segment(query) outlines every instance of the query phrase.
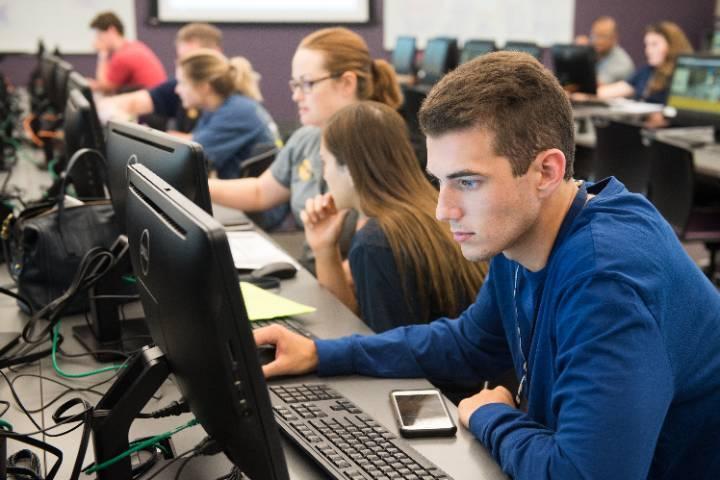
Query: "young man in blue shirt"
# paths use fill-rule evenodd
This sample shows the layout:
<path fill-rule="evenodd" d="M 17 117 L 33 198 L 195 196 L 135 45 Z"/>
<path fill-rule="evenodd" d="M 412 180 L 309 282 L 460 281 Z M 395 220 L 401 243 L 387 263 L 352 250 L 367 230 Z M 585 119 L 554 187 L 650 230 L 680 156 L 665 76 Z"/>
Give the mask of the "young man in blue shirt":
<path fill-rule="evenodd" d="M 403 327 L 372 336 L 310 341 L 276 326 L 256 331 L 257 344 L 277 344 L 277 358 L 263 367 L 266 377 L 317 370 L 320 375 L 357 374 L 393 377 L 425 377 L 435 381 L 468 383 L 490 378 L 508 368 L 514 368 L 521 385 L 516 393 L 501 387 L 483 390 L 459 403 L 459 418 L 514 479 L 571 478 L 635 479 L 644 478 L 720 478 L 720 337 L 720 294 L 687 255 L 670 227 L 644 197 L 629 192 L 614 177 L 589 186 L 572 180 L 574 147 L 572 115 L 568 100 L 552 74 L 526 54 L 499 51 L 456 68 L 433 88 L 422 108 L 419 119 L 428 139 L 428 171 L 440 181 L 437 217 L 447 221 L 468 260 L 492 259 L 489 276 L 476 300 L 458 319 L 439 319 L 427 325 Z"/>

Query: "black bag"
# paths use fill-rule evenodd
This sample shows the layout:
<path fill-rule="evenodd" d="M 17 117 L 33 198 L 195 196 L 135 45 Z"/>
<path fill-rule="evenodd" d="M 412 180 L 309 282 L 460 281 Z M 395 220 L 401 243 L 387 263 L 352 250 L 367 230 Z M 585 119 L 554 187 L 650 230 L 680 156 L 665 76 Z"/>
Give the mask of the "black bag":
<path fill-rule="evenodd" d="M 92 152 L 102 158 L 95 150 L 81 149 L 75 153 L 69 162 L 61 184 L 61 189 L 56 201 L 43 202 L 27 208 L 15 219 L 11 214 L 4 222 L 2 232 L 10 274 L 17 283 L 19 295 L 27 299 L 35 312 L 64 293 L 70 285 L 84 255 L 93 247 L 109 248 L 120 233 L 110 201 L 105 199 L 87 202 L 76 206 L 65 206 L 64 202 L 67 176 L 82 155 Z M 65 314 L 83 313 L 89 309 L 87 294 L 76 295 L 64 310 Z M 18 302 L 21 308 L 26 308 L 22 303 Z"/>

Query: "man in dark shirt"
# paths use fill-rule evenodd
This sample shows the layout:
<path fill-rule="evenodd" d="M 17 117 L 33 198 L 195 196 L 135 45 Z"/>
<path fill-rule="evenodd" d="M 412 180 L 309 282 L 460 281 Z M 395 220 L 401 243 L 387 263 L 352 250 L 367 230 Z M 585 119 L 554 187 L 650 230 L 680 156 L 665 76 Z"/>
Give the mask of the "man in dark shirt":
<path fill-rule="evenodd" d="M 166 118 L 174 118 L 175 122 L 173 129 L 184 132 L 191 131 L 200 113 L 194 109 L 184 110 L 179 97 L 175 92 L 177 81 L 172 78 L 151 89 L 144 89 L 129 93 L 105 98 L 98 102 L 98 107 L 101 117 L 105 119 L 116 117 L 139 116 L 152 114 Z M 176 36 L 176 55 L 178 59 L 191 52 L 200 48 L 211 48 L 220 51 L 222 47 L 222 32 L 217 28 L 207 23 L 191 23 L 180 29 Z"/>

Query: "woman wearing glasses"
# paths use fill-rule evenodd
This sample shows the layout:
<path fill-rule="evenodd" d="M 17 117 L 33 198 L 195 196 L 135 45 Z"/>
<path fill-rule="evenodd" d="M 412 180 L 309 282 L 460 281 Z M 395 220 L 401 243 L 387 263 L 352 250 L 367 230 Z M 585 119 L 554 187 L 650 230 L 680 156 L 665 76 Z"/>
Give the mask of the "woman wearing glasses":
<path fill-rule="evenodd" d="M 361 100 L 375 100 L 396 109 L 401 104 L 402 98 L 394 70 L 387 61 L 371 59 L 366 43 L 359 35 L 345 28 L 329 28 L 319 30 L 307 36 L 300 42 L 292 61 L 292 78 L 289 83 L 293 101 L 297 104 L 300 120 L 303 126 L 292 135 L 269 169 L 259 177 L 230 180 L 210 180 L 210 191 L 213 202 L 248 212 L 262 211 L 289 201 L 296 223 L 302 225 L 300 214 L 307 200 L 322 192 L 322 164 L 319 154 L 321 138 L 321 128 L 334 113 L 346 106 Z"/>

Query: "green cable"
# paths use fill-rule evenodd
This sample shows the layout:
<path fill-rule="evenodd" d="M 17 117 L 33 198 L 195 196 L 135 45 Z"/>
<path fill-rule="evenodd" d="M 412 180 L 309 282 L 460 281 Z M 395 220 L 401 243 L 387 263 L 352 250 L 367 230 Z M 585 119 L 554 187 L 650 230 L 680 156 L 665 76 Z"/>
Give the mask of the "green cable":
<path fill-rule="evenodd" d="M 132 447 L 116 456 L 100 464 L 90 466 L 82 471 L 85 473 L 90 474 L 106 468 L 116 463 L 126 457 L 138 451 L 162 441 L 183 430 L 198 424 L 197 420 L 194 418 L 185 424 L 179 426 L 172 430 L 155 436 L 143 441 L 135 443 Z"/>
<path fill-rule="evenodd" d="M 3 429 L 7 431 L 12 431 L 14 430 L 13 425 L 8 422 L 4 420 L 0 419 L 0 429 Z"/>
<path fill-rule="evenodd" d="M 57 354 L 56 356 L 57 348 L 58 334 L 60 323 L 59 321 L 53 329 L 52 346 L 52 363 L 54 369 L 59 376 L 66 378 L 82 378 L 106 372 L 118 370 L 125 367 L 123 365 L 114 365 L 87 372 L 79 373 L 68 373 L 61 370 L 57 362 Z"/>
<path fill-rule="evenodd" d="M 137 280 L 135 276 L 133 275 L 124 275 L 120 278 L 122 278 L 122 280 L 128 283 L 134 284 L 137 283 Z"/>
<path fill-rule="evenodd" d="M 53 180 L 59 178 L 58 174 L 55 172 L 54 167 L 58 160 L 57 158 L 54 158 L 48 162 L 48 172 Z"/>

